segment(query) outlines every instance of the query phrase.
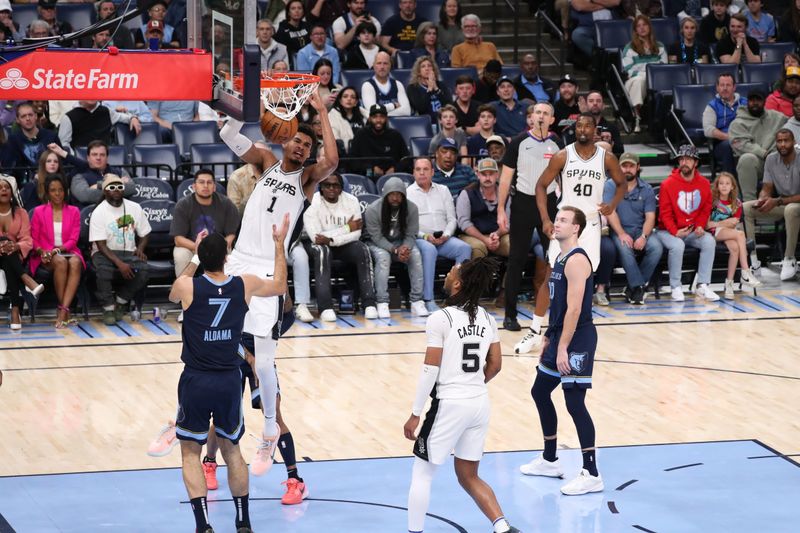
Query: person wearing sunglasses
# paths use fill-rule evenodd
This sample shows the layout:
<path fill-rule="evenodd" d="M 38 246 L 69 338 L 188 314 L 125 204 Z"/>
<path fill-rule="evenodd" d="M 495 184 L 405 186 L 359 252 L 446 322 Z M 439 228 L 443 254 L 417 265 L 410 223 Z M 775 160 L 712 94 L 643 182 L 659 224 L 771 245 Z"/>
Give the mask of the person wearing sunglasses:
<path fill-rule="evenodd" d="M 122 318 L 130 302 L 137 293 L 146 286 L 149 277 L 147 259 L 145 252 L 151 228 L 147 217 L 139 204 L 122 198 L 125 187 L 122 180 L 117 174 L 105 174 L 102 184 L 104 199 L 91 214 L 89 240 L 93 243 L 92 260 L 96 270 L 97 284 L 97 298 L 103 309 L 103 322 L 107 325 L 114 325 Z M 123 282 L 114 294 L 113 281 L 121 277 Z"/>

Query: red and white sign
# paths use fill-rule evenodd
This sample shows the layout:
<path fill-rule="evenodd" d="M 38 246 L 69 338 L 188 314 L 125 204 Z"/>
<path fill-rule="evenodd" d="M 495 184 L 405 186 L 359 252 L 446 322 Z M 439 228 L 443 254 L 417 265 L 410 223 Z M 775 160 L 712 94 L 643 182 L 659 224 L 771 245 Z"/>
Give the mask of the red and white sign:
<path fill-rule="evenodd" d="M 105 51 L 48 50 L 40 49 L 0 65 L 0 99 L 15 100 L 210 100 L 212 95 L 213 60 L 211 54 L 204 51 L 120 51 L 112 47 Z"/>

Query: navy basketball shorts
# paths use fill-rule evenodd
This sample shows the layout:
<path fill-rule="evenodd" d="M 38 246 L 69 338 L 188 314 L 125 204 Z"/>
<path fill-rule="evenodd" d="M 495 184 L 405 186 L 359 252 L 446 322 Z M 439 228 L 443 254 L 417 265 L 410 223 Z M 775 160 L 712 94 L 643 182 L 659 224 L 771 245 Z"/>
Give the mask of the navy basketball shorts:
<path fill-rule="evenodd" d="M 213 371 L 207 371 L 185 368 L 180 377 L 178 387 L 178 413 L 176 421 L 176 433 L 178 439 L 196 442 L 201 445 L 206 443 L 211 420 L 213 419 L 216 435 L 237 444 L 244 434 L 245 428 L 242 408 L 241 373 L 240 369 Z"/>
<path fill-rule="evenodd" d="M 542 355 L 538 369 L 542 373 L 559 378 L 564 389 L 575 387 L 586 388 L 592 388 L 592 377 L 593 365 L 597 343 L 597 333 L 594 325 L 590 324 L 577 329 L 568 348 L 568 360 L 570 364 L 571 371 L 569 375 L 561 375 L 556 364 L 557 351 L 560 334 L 555 334 L 551 337 L 546 349 Z"/>

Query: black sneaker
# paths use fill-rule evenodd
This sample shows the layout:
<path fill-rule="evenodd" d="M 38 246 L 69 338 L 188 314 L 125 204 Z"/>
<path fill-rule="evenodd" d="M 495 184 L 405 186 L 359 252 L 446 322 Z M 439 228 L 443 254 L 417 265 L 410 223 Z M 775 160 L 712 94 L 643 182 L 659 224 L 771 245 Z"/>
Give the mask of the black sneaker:
<path fill-rule="evenodd" d="M 633 297 L 634 291 L 631 290 L 630 286 L 626 286 L 623 292 L 625 299 L 627 303 L 633 303 Z"/>
<path fill-rule="evenodd" d="M 645 300 L 646 294 L 644 286 L 637 286 L 633 291 L 631 299 L 633 304 L 638 305 L 643 305 Z"/>
<path fill-rule="evenodd" d="M 520 331 L 521 327 L 517 320 L 514 318 L 505 317 L 503 321 L 503 327 L 508 331 Z"/>

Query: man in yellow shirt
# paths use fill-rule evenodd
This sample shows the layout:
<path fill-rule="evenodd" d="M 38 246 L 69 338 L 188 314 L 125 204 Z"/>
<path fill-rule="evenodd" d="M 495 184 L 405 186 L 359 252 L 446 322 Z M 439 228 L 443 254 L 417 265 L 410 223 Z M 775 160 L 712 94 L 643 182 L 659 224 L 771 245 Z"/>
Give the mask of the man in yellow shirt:
<path fill-rule="evenodd" d="M 480 76 L 488 60 L 497 59 L 502 65 L 502 60 L 494 44 L 483 40 L 481 36 L 481 23 L 479 17 L 473 14 L 469 14 L 462 17 L 461 24 L 463 33 L 465 38 L 464 42 L 453 47 L 451 55 L 451 65 L 454 67 L 462 67 L 473 66 L 477 68 Z"/>

